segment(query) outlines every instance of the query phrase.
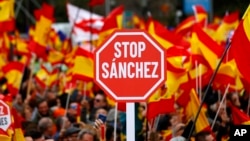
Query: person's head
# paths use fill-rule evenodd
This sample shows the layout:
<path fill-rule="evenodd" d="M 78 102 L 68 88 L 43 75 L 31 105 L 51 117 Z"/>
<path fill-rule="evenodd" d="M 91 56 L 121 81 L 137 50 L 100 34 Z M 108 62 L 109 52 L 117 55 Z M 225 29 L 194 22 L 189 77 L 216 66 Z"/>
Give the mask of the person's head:
<path fill-rule="evenodd" d="M 62 127 L 63 125 L 65 129 L 69 128 L 71 124 L 71 123 L 68 118 L 67 116 L 60 116 L 62 117 L 58 117 L 56 120 L 56 123 L 57 131 L 60 131 Z"/>
<path fill-rule="evenodd" d="M 38 99 L 37 106 L 39 114 L 41 114 L 43 116 L 47 116 L 49 113 L 49 109 L 47 101 L 44 99 L 40 99 L 39 101 Z"/>
<path fill-rule="evenodd" d="M 17 94 L 15 98 L 16 103 L 18 104 L 22 104 L 23 103 L 21 94 Z"/>
<path fill-rule="evenodd" d="M 79 109 L 78 104 L 77 102 L 71 102 L 69 106 L 68 111 L 67 111 L 69 115 L 76 116 Z"/>
<path fill-rule="evenodd" d="M 77 141 L 78 133 L 80 132 L 80 128 L 79 128 L 72 126 L 73 127 L 69 127 L 65 132 L 65 135 L 68 141 Z"/>
<path fill-rule="evenodd" d="M 36 130 L 29 130 L 31 131 L 27 131 L 25 134 L 25 137 L 31 137 L 32 139 L 32 141 L 45 141 L 45 139 L 41 132 L 40 132 Z"/>
<path fill-rule="evenodd" d="M 237 93 L 231 93 L 233 94 L 229 94 L 229 97 L 232 104 L 238 107 L 242 106 L 241 105 L 239 98 L 239 94 Z"/>
<path fill-rule="evenodd" d="M 89 128 L 85 128 L 81 130 L 78 135 L 78 141 L 98 141 L 97 133 L 96 133 L 94 129 Z"/>
<path fill-rule="evenodd" d="M 95 119 L 98 119 L 98 116 L 101 114 L 105 116 L 107 116 L 108 112 L 106 109 L 102 108 L 99 108 L 96 110 Z"/>
<path fill-rule="evenodd" d="M 108 106 L 107 105 L 107 103 L 106 96 L 104 95 L 105 94 L 100 92 L 96 94 L 94 100 L 94 108 L 100 108 Z"/>
<path fill-rule="evenodd" d="M 44 117 L 40 119 L 38 123 L 38 129 L 43 135 L 52 136 L 53 134 L 53 122 L 51 118 L 47 117 Z"/>
<path fill-rule="evenodd" d="M 106 131 L 106 136 L 105 134 L 106 138 L 106 141 L 120 141 L 121 140 L 120 136 L 120 132 L 121 133 L 119 129 L 116 130 L 116 134 L 117 132 L 116 136 L 117 135 L 115 140 L 114 138 L 114 127 L 112 126 L 107 126 Z"/>
<path fill-rule="evenodd" d="M 195 141 L 215 141 L 215 140 L 211 133 L 207 131 L 202 131 L 198 133 L 195 135 Z"/>

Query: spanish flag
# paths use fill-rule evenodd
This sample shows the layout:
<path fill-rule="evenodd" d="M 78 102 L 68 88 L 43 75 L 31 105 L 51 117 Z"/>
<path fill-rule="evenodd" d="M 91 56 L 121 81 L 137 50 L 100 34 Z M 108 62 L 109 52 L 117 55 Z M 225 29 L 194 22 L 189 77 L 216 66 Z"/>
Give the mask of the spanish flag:
<path fill-rule="evenodd" d="M 122 29 L 122 27 L 123 15 L 122 17 L 124 10 L 124 6 L 122 5 L 112 10 L 109 14 L 104 20 L 104 24 L 100 32 L 97 46 L 101 44 L 108 36 L 109 35 L 116 29 Z"/>
<path fill-rule="evenodd" d="M 23 63 L 15 61 L 16 62 L 11 62 L 4 66 L 2 69 L 4 73 L 7 80 L 7 88 L 9 92 L 13 95 L 14 95 L 18 94 L 21 83 L 24 70 L 24 66 L 25 67 Z"/>
<path fill-rule="evenodd" d="M 219 60 L 223 52 L 224 48 L 216 43 L 209 35 L 205 33 L 199 25 L 194 25 L 193 28 L 191 43 L 191 51 L 193 54 L 203 56 L 208 63 L 210 67 L 210 68 L 214 70 L 216 68 L 218 60 Z"/>
<path fill-rule="evenodd" d="M 243 17 L 232 38 L 230 52 L 232 52 L 239 71 L 244 79 L 249 83 L 250 83 L 250 73 L 249 75 L 250 67 L 250 62 L 248 61 L 250 58 L 249 54 L 250 52 L 250 12 L 250 4 Z"/>
<path fill-rule="evenodd" d="M 199 5 L 196 5 L 192 6 L 194 13 L 194 17 L 195 15 L 196 22 L 201 22 L 205 21 L 206 24 L 208 20 L 208 16 L 207 12 L 203 6 L 198 4 Z"/>
<path fill-rule="evenodd" d="M 51 87 L 58 83 L 59 73 L 57 69 L 55 69 L 51 72 L 45 67 L 43 65 L 37 73 L 36 72 L 35 79 L 38 84 L 40 84 L 41 87 L 45 88 L 47 87 Z"/>
<path fill-rule="evenodd" d="M 200 102 L 198 98 L 197 94 L 193 88 L 190 92 L 190 100 L 185 110 L 186 112 L 187 118 L 195 118 L 196 115 L 198 111 L 199 105 L 200 107 Z M 195 130 L 197 133 L 203 131 L 211 131 L 210 125 L 206 116 L 205 112 L 205 108 L 203 106 L 202 109 L 195 124 Z"/>
<path fill-rule="evenodd" d="M 25 55 L 26 56 L 31 57 L 31 53 L 28 47 L 28 42 L 20 38 L 17 38 L 16 41 L 16 50 L 17 54 L 21 55 Z"/>
<path fill-rule="evenodd" d="M 176 26 L 178 27 L 176 27 L 174 32 L 180 35 L 184 36 L 188 33 L 192 31 L 192 26 L 194 25 L 196 18 L 195 20 L 195 16 L 190 16 L 188 17 L 179 24 Z"/>
<path fill-rule="evenodd" d="M 235 12 L 233 12 L 226 15 L 224 17 L 221 24 L 219 26 L 216 31 L 215 36 L 212 36 L 212 38 L 214 38 L 218 43 L 222 43 L 224 42 L 225 44 L 228 37 L 229 32 L 236 29 L 238 27 L 239 23 L 239 12 L 237 11 Z"/>
<path fill-rule="evenodd" d="M 12 111 L 13 121 L 14 119 L 13 123 L 14 121 L 14 127 L 13 125 L 14 130 L 13 141 L 25 141 L 25 140 L 22 129 L 21 125 L 21 121 L 22 117 L 19 115 L 18 114 L 16 110 L 17 109 L 12 108 L 11 113 Z"/>
<path fill-rule="evenodd" d="M 14 5 L 15 1 L 13 0 L 0 0 L 0 16 L 1 14 L 0 19 L 0 33 L 3 32 L 13 31 L 15 28 L 14 9 Z"/>
<path fill-rule="evenodd" d="M 38 9 L 34 11 L 34 15 L 36 19 L 37 20 L 39 21 L 42 16 L 47 17 L 45 18 L 52 20 L 50 21 L 54 21 L 54 7 L 46 3 L 43 3 L 40 9 Z"/>
<path fill-rule="evenodd" d="M 48 39 L 49 33 L 51 29 L 52 21 L 43 16 L 42 15 L 40 19 L 36 24 L 33 36 L 33 38 L 30 42 L 29 45 L 29 49 L 33 51 L 38 57 L 42 58 L 46 58 L 46 57 L 48 53 L 47 45 L 48 43 Z"/>
<path fill-rule="evenodd" d="M 175 45 L 179 45 L 181 46 L 184 44 L 181 42 L 185 42 L 182 38 L 182 36 L 179 36 L 173 32 L 168 31 L 162 24 L 157 21 L 150 18 L 146 26 L 147 31 L 162 45 L 165 49 L 167 49 Z"/>
<path fill-rule="evenodd" d="M 62 52 L 61 54 L 61 52 L 54 49 L 51 49 L 48 53 L 48 55 L 46 61 L 50 63 L 52 64 L 50 65 L 54 65 L 59 64 L 63 62 L 64 56 Z"/>
<path fill-rule="evenodd" d="M 79 47 L 78 48 L 75 54 L 75 56 L 73 70 L 73 80 L 76 81 L 76 80 L 89 81 L 93 80 L 94 74 L 94 68 L 93 53 L 87 51 Z"/>

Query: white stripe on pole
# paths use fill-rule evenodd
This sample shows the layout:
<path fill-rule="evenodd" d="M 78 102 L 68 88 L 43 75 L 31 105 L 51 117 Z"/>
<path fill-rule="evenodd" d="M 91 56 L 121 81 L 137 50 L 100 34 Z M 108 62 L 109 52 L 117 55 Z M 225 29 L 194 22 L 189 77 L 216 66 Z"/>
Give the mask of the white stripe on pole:
<path fill-rule="evenodd" d="M 127 139 L 125 140 L 130 141 L 135 141 L 135 103 L 133 102 L 127 102 L 126 105 L 126 137 Z"/>

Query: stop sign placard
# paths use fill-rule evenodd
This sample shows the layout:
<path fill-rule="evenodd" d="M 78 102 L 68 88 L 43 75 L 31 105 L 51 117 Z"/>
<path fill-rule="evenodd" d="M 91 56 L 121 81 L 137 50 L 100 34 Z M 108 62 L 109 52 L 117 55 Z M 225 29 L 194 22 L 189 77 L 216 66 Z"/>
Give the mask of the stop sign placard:
<path fill-rule="evenodd" d="M 9 106 L 4 102 L 1 100 L 0 101 L 0 129 L 4 130 L 2 131 L 7 131 L 7 130 L 10 126 L 12 122 L 11 121 L 11 115 Z"/>
<path fill-rule="evenodd" d="M 163 48 L 146 32 L 142 30 L 118 30 L 113 33 L 108 38 L 95 52 L 95 81 L 103 90 L 117 101 L 128 101 L 133 102 L 144 101 L 159 87 L 164 84 L 165 80 L 165 52 Z"/>

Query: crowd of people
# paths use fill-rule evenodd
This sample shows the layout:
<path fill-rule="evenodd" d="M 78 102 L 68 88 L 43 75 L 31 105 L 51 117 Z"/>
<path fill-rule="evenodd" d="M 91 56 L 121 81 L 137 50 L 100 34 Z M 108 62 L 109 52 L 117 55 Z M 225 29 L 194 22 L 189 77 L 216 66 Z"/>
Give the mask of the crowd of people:
<path fill-rule="evenodd" d="M 59 94 L 56 89 L 41 89 L 34 79 L 30 81 L 28 79 L 23 82 L 20 90 L 20 94 L 16 95 L 13 100 L 13 106 L 18 112 L 21 118 L 22 128 L 26 141 L 103 141 L 121 141 L 126 140 L 126 111 L 117 111 L 117 123 L 116 130 L 114 130 L 115 112 L 116 108 L 110 102 L 107 95 L 96 85 L 93 83 L 92 91 L 94 95 L 92 97 L 84 95 L 76 86 L 70 93 Z M 151 122 L 146 119 L 147 109 L 147 102 L 136 103 L 138 108 L 137 113 L 140 122 L 136 121 L 136 141 L 144 141 L 148 140 L 153 141 L 184 141 L 189 138 L 191 132 L 191 140 L 200 141 L 218 141 L 229 140 L 230 127 L 232 124 L 232 114 L 230 108 L 232 104 L 246 113 L 249 108 L 249 96 L 246 92 L 240 95 L 239 93 L 228 93 L 225 101 L 221 103 L 223 95 L 211 89 L 205 99 L 205 101 L 207 118 L 211 126 L 213 124 L 213 132 L 206 130 L 196 133 L 191 131 L 194 118 L 187 122 L 183 120 L 185 116 L 183 109 L 177 102 L 174 106 L 176 111 L 172 113 L 164 114 L 157 116 L 158 121 L 154 127 L 150 126 Z M 26 95 L 28 83 L 29 82 L 31 86 L 30 94 Z M 106 122 L 99 119 L 99 114 L 106 116 Z M 7 94 L 7 91 L 2 91 L 1 94 Z M 158 108 L 168 108 L 163 106 Z M 218 116 L 216 114 L 219 109 Z"/>

